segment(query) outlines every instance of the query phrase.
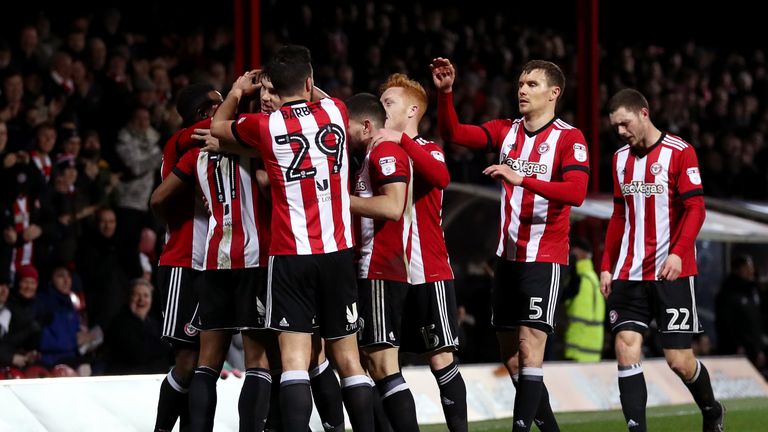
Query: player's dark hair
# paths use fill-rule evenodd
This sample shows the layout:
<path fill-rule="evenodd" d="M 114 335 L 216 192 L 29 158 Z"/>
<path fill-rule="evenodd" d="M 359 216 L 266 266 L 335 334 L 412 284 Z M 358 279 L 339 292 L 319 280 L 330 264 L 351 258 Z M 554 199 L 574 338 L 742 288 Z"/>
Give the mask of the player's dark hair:
<path fill-rule="evenodd" d="M 288 45 L 279 49 L 272 59 L 269 61 L 265 67 L 264 73 L 269 76 L 274 87 L 278 94 L 282 96 L 295 95 L 302 92 L 306 79 L 312 75 L 311 58 L 310 51 L 305 47 L 297 45 Z"/>
<path fill-rule="evenodd" d="M 549 86 L 555 86 L 560 88 L 560 93 L 558 97 L 558 101 L 561 98 L 565 90 L 566 81 L 563 73 L 559 66 L 552 62 L 541 60 L 531 60 L 523 66 L 522 74 L 527 74 L 537 69 L 542 70 L 545 74 Z"/>
<path fill-rule="evenodd" d="M 386 112 L 381 102 L 375 95 L 368 93 L 359 93 L 352 96 L 346 100 L 349 118 L 357 120 L 363 118 L 369 118 L 374 121 L 378 127 L 383 127 L 386 120 Z"/>
<path fill-rule="evenodd" d="M 184 87 L 179 93 L 176 105 L 177 110 L 182 118 L 183 126 L 188 126 L 200 120 L 199 115 L 200 110 L 205 108 L 210 102 L 209 93 L 216 90 L 213 86 L 207 83 L 196 83 Z"/>
<path fill-rule="evenodd" d="M 649 105 L 647 99 L 638 90 L 627 88 L 619 91 L 608 101 L 608 114 L 613 113 L 622 108 L 635 113 L 639 112 L 642 108 L 649 109 Z"/>

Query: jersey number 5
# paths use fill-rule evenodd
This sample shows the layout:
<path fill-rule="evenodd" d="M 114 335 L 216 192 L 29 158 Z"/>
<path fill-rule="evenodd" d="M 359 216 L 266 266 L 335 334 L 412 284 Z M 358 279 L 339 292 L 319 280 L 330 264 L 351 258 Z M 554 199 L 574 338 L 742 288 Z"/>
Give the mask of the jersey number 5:
<path fill-rule="evenodd" d="M 317 169 L 314 165 L 308 168 L 302 168 L 305 160 L 309 155 L 310 145 L 309 139 L 303 133 L 294 133 L 290 134 L 280 135 L 275 137 L 275 142 L 280 145 L 287 145 L 296 144 L 296 146 L 291 146 L 294 156 L 289 166 L 286 170 L 285 178 L 287 182 L 295 181 L 315 177 L 317 173 Z M 326 124 L 319 129 L 315 136 L 315 145 L 324 155 L 333 157 L 333 164 L 331 170 L 331 174 L 339 174 L 343 165 L 343 152 L 345 145 L 345 140 L 346 136 L 344 130 L 339 126 L 335 124 Z"/>

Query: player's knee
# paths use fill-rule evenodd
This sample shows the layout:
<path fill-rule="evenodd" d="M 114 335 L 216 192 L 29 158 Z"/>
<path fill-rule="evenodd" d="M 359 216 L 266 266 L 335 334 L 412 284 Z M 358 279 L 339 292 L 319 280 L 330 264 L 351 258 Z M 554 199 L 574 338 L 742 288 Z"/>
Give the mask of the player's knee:
<path fill-rule="evenodd" d="M 527 365 L 536 357 L 535 346 L 531 341 L 527 340 L 521 340 L 519 345 L 518 356 L 519 364 Z"/>
<path fill-rule="evenodd" d="M 642 338 L 637 338 L 634 333 L 621 332 L 616 336 L 615 343 L 615 350 L 617 357 L 621 360 L 625 358 L 634 362 L 639 359 L 642 342 Z"/>
<path fill-rule="evenodd" d="M 454 356 L 452 352 L 448 351 L 442 351 L 444 352 L 439 352 L 429 357 L 429 362 L 431 370 L 439 370 L 443 369 L 451 364 L 454 360 Z"/>
<path fill-rule="evenodd" d="M 684 355 L 667 355 L 666 358 L 667 363 L 671 370 L 677 374 L 680 378 L 687 379 L 695 374 L 695 370 L 696 364 L 695 359 L 689 357 Z"/>
<path fill-rule="evenodd" d="M 198 355 L 197 351 L 191 350 L 177 350 L 175 357 L 174 375 L 180 380 L 186 382 L 191 380 L 198 359 Z"/>

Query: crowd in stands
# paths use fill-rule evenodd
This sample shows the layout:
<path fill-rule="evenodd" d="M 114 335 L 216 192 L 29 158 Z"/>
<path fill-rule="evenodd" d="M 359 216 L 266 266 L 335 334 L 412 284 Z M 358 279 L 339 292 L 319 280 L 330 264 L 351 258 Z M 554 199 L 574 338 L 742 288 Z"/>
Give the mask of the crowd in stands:
<path fill-rule="evenodd" d="M 158 178 L 163 143 L 182 123 L 174 107 L 178 91 L 191 82 L 208 81 L 223 93 L 240 71 L 233 70 L 234 37 L 229 26 L 216 25 L 141 33 L 115 9 L 62 17 L 41 14 L 0 31 L 0 351 L 0 368 L 11 368 L 31 376 L 82 374 L 165 372 L 170 363 L 169 348 L 160 341 L 160 308 L 153 296 L 154 272 L 163 232 L 148 210 L 148 198 Z M 433 7 L 415 2 L 393 5 L 383 1 L 331 2 L 319 10 L 308 3 L 265 2 L 263 17 L 291 16 L 295 19 L 263 19 L 262 47 L 265 59 L 285 41 L 309 46 L 314 56 L 316 83 L 328 93 L 342 99 L 361 91 L 375 92 L 389 74 L 403 71 L 432 89 L 428 63 L 436 56 L 449 57 L 458 69 L 454 98 L 460 120 L 468 124 L 517 115 L 516 81 L 522 64 L 537 57 L 558 63 L 569 80 L 560 114 L 565 121 L 575 124 L 576 64 L 575 37 L 551 29 L 526 26 L 503 14 L 460 6 Z M 647 94 L 657 124 L 683 137 L 696 146 L 705 180 L 708 196 L 768 199 L 768 77 L 765 51 L 703 46 L 691 42 L 676 46 L 613 46 L 607 40 L 602 48 L 600 97 L 603 104 L 616 90 L 632 85 Z M 493 162 L 487 155 L 445 144 L 453 182 L 488 183 L 481 170 Z M 602 191 L 610 191 L 610 156 L 620 144 L 603 114 L 600 169 Z M 461 306 L 468 345 L 485 346 L 471 329 L 485 321 Z M 423 121 L 425 135 L 438 139 L 434 105 Z M 481 264 L 465 286 L 486 284 L 490 268 Z M 476 355 L 477 349 L 466 349 L 466 356 Z"/>

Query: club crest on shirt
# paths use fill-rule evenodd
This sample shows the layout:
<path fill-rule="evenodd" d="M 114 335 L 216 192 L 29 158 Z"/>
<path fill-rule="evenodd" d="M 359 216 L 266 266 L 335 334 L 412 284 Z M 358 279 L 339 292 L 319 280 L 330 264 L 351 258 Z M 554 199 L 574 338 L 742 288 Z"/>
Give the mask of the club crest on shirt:
<path fill-rule="evenodd" d="M 618 317 L 618 313 L 614 310 L 611 310 L 609 314 L 609 318 L 611 323 L 613 324 L 617 321 Z"/>
<path fill-rule="evenodd" d="M 431 151 L 430 153 L 434 159 L 435 159 L 441 162 L 445 162 L 445 160 L 444 156 L 441 152 L 437 151 Z"/>
<path fill-rule="evenodd" d="M 587 150 L 585 144 L 575 143 L 573 146 L 574 154 L 574 158 L 579 162 L 585 162 L 587 159 Z"/>
<path fill-rule="evenodd" d="M 686 172 L 688 176 L 691 183 L 695 185 L 700 185 L 701 183 L 701 179 L 699 170 L 697 167 L 687 168 Z"/>
<path fill-rule="evenodd" d="M 186 323 L 184 326 L 184 330 L 185 334 L 191 337 L 193 337 L 197 335 L 198 334 L 198 330 L 193 327 L 192 327 L 190 323 Z"/>
<path fill-rule="evenodd" d="M 650 170 L 651 174 L 656 175 L 660 174 L 662 170 L 662 166 L 660 163 L 656 162 L 650 166 Z"/>
<path fill-rule="evenodd" d="M 546 142 L 544 142 L 540 144 L 537 150 L 539 154 L 543 154 L 549 151 L 550 147 L 550 145 Z"/>
<path fill-rule="evenodd" d="M 396 161 L 395 157 L 385 157 L 380 159 L 379 160 L 379 165 L 381 166 L 382 174 L 388 176 L 396 172 Z"/>

